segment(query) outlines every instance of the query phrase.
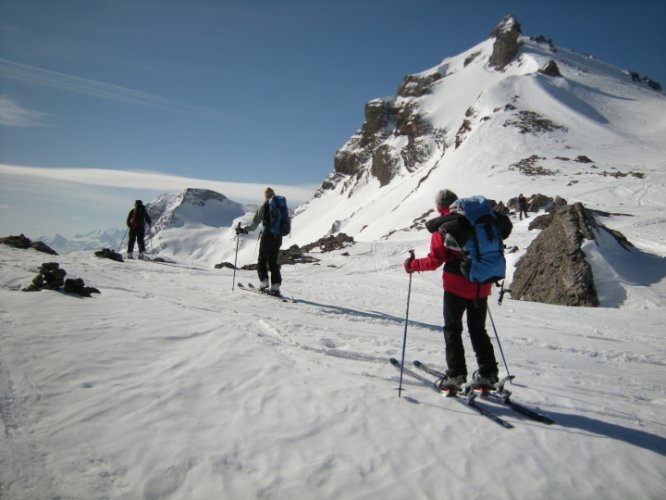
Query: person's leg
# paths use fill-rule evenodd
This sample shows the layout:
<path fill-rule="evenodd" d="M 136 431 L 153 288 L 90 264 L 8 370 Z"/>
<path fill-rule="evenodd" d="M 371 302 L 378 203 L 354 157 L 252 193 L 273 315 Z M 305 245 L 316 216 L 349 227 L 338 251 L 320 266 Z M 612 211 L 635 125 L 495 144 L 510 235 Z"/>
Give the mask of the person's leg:
<path fill-rule="evenodd" d="M 444 318 L 444 325 L 443 329 L 446 347 L 446 358 L 448 370 L 448 374 L 454 376 L 462 375 L 467 376 L 464 349 L 462 339 L 462 331 L 463 329 L 462 318 L 465 308 L 466 300 L 454 294 L 445 291 L 443 308 Z"/>
<path fill-rule="evenodd" d="M 475 352 L 477 362 L 480 374 L 484 376 L 497 375 L 498 369 L 493 347 L 485 327 L 487 311 L 487 297 L 474 300 L 470 300 L 467 307 L 467 324 L 472 345 Z"/>
<path fill-rule="evenodd" d="M 137 238 L 138 248 L 140 253 L 144 253 L 145 251 L 145 234 L 142 230 L 137 233 Z"/>
<path fill-rule="evenodd" d="M 270 248 L 268 252 L 268 267 L 270 272 L 271 278 L 271 284 L 275 287 L 279 288 L 282 282 L 279 261 L 279 251 L 281 244 L 281 236 L 276 238 L 271 238 L 271 243 Z"/>
<path fill-rule="evenodd" d="M 132 255 L 136 240 L 136 232 L 130 230 L 129 233 L 128 245 L 127 249 L 128 255 Z"/>
<path fill-rule="evenodd" d="M 262 236 L 260 241 L 259 252 L 257 267 L 257 272 L 261 287 L 268 287 L 268 256 L 269 246 L 267 243 L 267 238 Z"/>

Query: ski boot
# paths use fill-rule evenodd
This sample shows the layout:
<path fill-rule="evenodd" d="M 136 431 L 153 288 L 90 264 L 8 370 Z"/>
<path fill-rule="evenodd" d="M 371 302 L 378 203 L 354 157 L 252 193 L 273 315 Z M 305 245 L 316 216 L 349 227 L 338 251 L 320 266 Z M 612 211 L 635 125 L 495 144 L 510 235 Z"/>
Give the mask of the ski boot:
<path fill-rule="evenodd" d="M 493 373 L 482 375 L 478 370 L 473 373 L 472 380 L 468 385 L 467 392 L 471 390 L 483 394 L 490 392 L 496 391 L 498 382 L 499 382 L 497 374 Z"/>
<path fill-rule="evenodd" d="M 466 375 L 451 375 L 447 373 L 444 377 L 442 377 L 435 382 L 435 386 L 437 390 L 441 392 L 448 397 L 456 396 L 460 392 L 461 392 L 466 380 Z"/>

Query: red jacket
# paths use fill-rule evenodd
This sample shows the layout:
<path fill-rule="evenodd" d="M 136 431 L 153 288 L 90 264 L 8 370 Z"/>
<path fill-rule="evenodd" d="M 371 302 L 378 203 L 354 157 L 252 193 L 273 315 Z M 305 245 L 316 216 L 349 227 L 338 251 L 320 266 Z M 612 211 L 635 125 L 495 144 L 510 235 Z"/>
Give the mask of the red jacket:
<path fill-rule="evenodd" d="M 451 265 L 445 266 L 443 274 L 443 289 L 458 296 L 468 299 L 482 298 L 490 295 L 492 287 L 492 283 L 478 285 L 467 280 L 460 272 L 460 268 L 458 263 L 462 260 L 462 256 L 460 252 L 444 247 L 443 234 L 436 230 L 431 237 L 430 251 L 427 257 L 412 260 L 410 267 L 413 271 L 431 271 L 435 270 L 445 263 L 450 263 Z M 446 215 L 450 212 L 441 210 L 442 215 Z"/>

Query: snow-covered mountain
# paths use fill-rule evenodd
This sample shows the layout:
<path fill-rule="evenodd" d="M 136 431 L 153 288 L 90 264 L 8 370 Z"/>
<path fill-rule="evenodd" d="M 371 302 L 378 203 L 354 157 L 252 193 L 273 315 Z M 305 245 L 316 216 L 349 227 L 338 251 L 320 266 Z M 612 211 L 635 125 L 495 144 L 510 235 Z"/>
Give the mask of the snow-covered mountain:
<path fill-rule="evenodd" d="M 461 196 L 480 194 L 504 203 L 523 192 L 526 196 L 537 192 L 581 202 L 593 208 L 627 212 L 633 206 L 662 202 L 648 184 L 663 173 L 666 130 L 666 96 L 627 71 L 561 47 L 542 37 L 523 37 L 519 23 L 509 16 L 496 27 L 489 39 L 420 73 L 406 77 L 395 95 L 370 101 L 365 108 L 365 123 L 336 154 L 334 168 L 312 200 L 296 210 L 294 238 L 298 244 L 312 241 L 325 234 L 342 231 L 362 241 L 411 239 L 414 231 L 424 227 L 419 223 L 433 208 L 433 195 L 441 188 L 450 188 Z"/>
<path fill-rule="evenodd" d="M 125 230 L 114 228 L 110 228 L 105 230 L 98 230 L 83 234 L 77 234 L 72 237 L 67 238 L 59 234 L 52 236 L 43 236 L 36 239 L 43 242 L 60 254 L 65 254 L 77 251 L 83 251 L 87 250 L 91 251 L 103 248 L 109 248 L 116 249 L 120 244 L 125 234 Z"/>
<path fill-rule="evenodd" d="M 150 231 L 146 233 L 147 246 L 153 254 L 174 258 L 198 260 L 198 252 L 182 254 L 183 241 L 193 238 L 199 241 L 202 246 L 216 245 L 216 239 L 227 234 L 236 220 L 244 216 L 244 220 L 256 211 L 257 206 L 234 202 L 222 194 L 208 189 L 188 188 L 179 193 L 166 193 L 149 202 L 144 202 L 152 222 Z M 127 229 L 109 229 L 104 231 L 96 231 L 67 238 L 61 235 L 40 237 L 39 239 L 61 254 L 105 248 L 123 251 L 127 244 Z"/>
<path fill-rule="evenodd" d="M 197 225 L 217 228 L 230 227 L 235 219 L 242 215 L 248 210 L 247 206 L 233 201 L 221 194 L 211 190 L 189 188 L 177 194 L 164 194 L 146 205 L 149 214 L 153 222 L 153 229 L 157 233 L 163 230 Z"/>
<path fill-rule="evenodd" d="M 210 190 L 189 188 L 178 194 L 165 194 L 145 205 L 153 222 L 152 230 L 147 235 L 147 249 L 151 254 L 178 260 L 213 263 L 232 246 L 228 243 L 234 239 L 235 233 L 232 228 L 241 220 L 247 221 L 258 208 L 254 205 L 245 205 L 230 200 L 222 194 Z"/>

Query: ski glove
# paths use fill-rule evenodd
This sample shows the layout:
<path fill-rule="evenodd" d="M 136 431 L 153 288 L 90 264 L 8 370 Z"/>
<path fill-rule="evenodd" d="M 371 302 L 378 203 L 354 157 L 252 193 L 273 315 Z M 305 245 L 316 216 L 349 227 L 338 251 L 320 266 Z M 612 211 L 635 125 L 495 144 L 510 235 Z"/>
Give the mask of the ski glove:
<path fill-rule="evenodd" d="M 237 235 L 242 234 L 248 234 L 248 230 L 245 228 L 240 227 L 236 227 L 235 230 Z"/>
<path fill-rule="evenodd" d="M 412 262 L 415 258 L 414 252 L 410 250 L 410 257 L 405 260 L 404 263 L 404 268 L 407 273 L 410 274 L 415 271 L 410 267 Z"/>

